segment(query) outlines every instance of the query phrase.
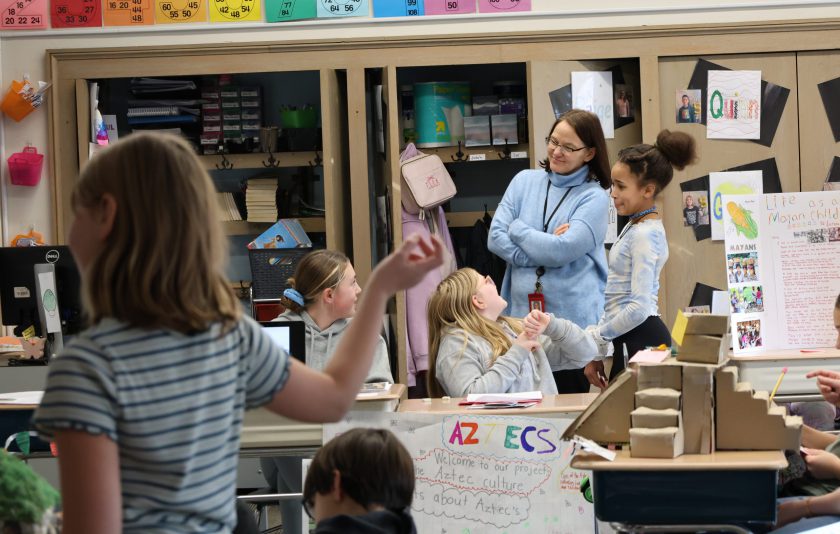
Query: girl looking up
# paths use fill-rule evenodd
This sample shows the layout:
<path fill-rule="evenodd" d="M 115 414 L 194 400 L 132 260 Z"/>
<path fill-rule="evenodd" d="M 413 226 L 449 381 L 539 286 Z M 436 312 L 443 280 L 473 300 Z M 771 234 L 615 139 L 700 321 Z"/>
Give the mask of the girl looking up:
<path fill-rule="evenodd" d="M 109 534 L 118 532 L 229 533 L 236 520 L 234 503 L 241 427 L 245 408 L 263 406 L 286 417 L 313 422 L 339 421 L 351 406 L 371 365 L 386 302 L 392 294 L 411 285 L 444 262 L 441 242 L 411 239 L 377 266 L 358 307 L 357 320 L 348 328 L 323 373 L 306 367 L 279 348 L 255 321 L 245 316 L 223 273 L 228 253 L 217 206 L 215 186 L 187 141 L 172 135 L 142 133 L 126 136 L 93 157 L 83 169 L 71 196 L 74 216 L 67 240 L 82 276 L 82 295 L 90 327 L 77 336 L 50 365 L 45 394 L 33 420 L 38 430 L 58 445 L 64 534 Z"/>
<path fill-rule="evenodd" d="M 668 256 L 668 245 L 660 214 L 654 202 L 656 197 L 672 181 L 674 168 L 681 170 L 696 159 L 695 141 L 687 133 L 664 130 L 659 133 L 655 145 L 641 144 L 621 149 L 619 159 L 612 169 L 612 196 L 618 213 L 631 219 L 609 251 L 609 275 L 605 292 L 605 311 L 595 333 L 600 342 L 613 342 L 614 354 L 610 380 L 625 368 L 626 359 L 645 347 L 671 344 L 670 332 L 659 316 L 658 305 L 659 276 Z M 597 358 L 587 365 L 585 373 L 591 384 L 606 388 L 603 361 Z"/>
<path fill-rule="evenodd" d="M 444 279 L 430 298 L 428 307 L 430 344 L 429 391 L 433 397 L 449 396 L 462 397 L 472 393 L 507 393 L 539 390 L 546 394 L 558 393 L 550 369 L 581 368 L 594 357 L 598 350 L 591 336 L 569 321 L 535 310 L 531 311 L 523 320 L 500 316 L 508 304 L 499 294 L 492 279 L 469 268 L 463 268 Z"/>

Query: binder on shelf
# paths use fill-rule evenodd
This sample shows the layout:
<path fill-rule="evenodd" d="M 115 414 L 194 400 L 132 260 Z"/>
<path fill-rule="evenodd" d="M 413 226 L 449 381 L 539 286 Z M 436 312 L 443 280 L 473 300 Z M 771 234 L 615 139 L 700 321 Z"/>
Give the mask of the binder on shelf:
<path fill-rule="evenodd" d="M 154 116 L 144 116 L 128 117 L 128 124 L 131 125 L 156 124 L 163 123 L 175 123 L 173 124 L 194 123 L 198 121 L 197 117 L 192 115 L 168 115 L 166 116 L 160 115 Z"/>
<path fill-rule="evenodd" d="M 179 115 L 179 108 L 176 106 L 159 106 L 155 107 L 139 107 L 129 108 L 127 112 L 127 117 L 132 118 L 137 117 L 160 116 L 174 116 Z"/>

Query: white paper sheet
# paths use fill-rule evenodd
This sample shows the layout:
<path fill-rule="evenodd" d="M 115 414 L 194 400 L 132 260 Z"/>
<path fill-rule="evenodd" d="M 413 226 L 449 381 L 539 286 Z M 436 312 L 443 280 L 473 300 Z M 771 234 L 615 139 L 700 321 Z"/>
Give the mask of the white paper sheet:
<path fill-rule="evenodd" d="M 761 91 L 761 71 L 709 71 L 707 91 L 707 139 L 760 139 Z"/>
<path fill-rule="evenodd" d="M 603 72 L 575 71 L 572 74 L 572 99 L 574 108 L 586 110 L 595 113 L 599 117 L 605 138 L 614 139 L 614 121 L 612 72 L 607 71 Z"/>
<path fill-rule="evenodd" d="M 711 213 L 710 221 L 712 232 L 712 240 L 724 240 L 723 218 L 726 207 L 722 200 L 722 195 L 740 195 L 759 194 L 763 193 L 762 171 L 741 171 L 739 172 L 713 172 L 709 174 Z"/>

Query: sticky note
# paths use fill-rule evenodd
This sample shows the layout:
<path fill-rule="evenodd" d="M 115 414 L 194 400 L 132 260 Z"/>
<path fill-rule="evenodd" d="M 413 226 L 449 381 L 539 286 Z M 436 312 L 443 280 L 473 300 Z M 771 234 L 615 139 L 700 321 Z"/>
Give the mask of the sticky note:
<path fill-rule="evenodd" d="M 682 345 L 684 336 L 688 325 L 688 320 L 681 310 L 678 310 L 677 314 L 671 334 L 673 339 L 677 342 L 678 345 Z"/>

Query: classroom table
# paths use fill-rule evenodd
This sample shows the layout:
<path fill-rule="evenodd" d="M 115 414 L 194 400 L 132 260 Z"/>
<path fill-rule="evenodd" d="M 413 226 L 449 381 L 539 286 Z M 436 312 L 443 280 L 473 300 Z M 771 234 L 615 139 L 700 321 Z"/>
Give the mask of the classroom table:
<path fill-rule="evenodd" d="M 546 395 L 541 402 L 526 408 L 486 409 L 471 409 L 458 403 L 464 400 L 463 398 L 410 399 L 402 401 L 399 405 L 398 412 L 430 413 L 436 415 L 466 414 L 477 415 L 514 415 L 542 417 L 560 416 L 579 413 L 586 409 L 593 400 L 597 397 L 599 393 L 580 393 L 578 394 L 568 394 Z"/>
<path fill-rule="evenodd" d="M 591 453 L 579 453 L 572 459 L 571 466 L 576 469 L 593 471 L 592 483 L 596 517 L 603 521 L 620 524 L 622 530 L 631 532 L 642 531 L 652 526 L 662 529 L 666 526 L 685 532 L 714 525 L 733 532 L 747 532 L 738 526 L 750 523 L 773 524 L 776 514 L 776 488 L 778 471 L 788 465 L 782 451 L 716 451 L 711 454 L 697 454 L 683 455 L 673 459 L 632 458 L 627 450 L 620 450 L 613 462 Z"/>
<path fill-rule="evenodd" d="M 730 354 L 730 364 L 737 366 L 739 370 L 739 381 L 750 383 L 754 390 L 772 391 L 784 366 L 788 370 L 777 392 L 777 401 L 782 402 L 807 401 L 822 400 L 814 379 L 808 379 L 804 376 L 812 370 L 825 369 L 840 371 L 840 348 L 819 348 L 816 349 L 766 350 L 744 354 Z"/>

